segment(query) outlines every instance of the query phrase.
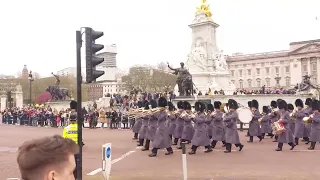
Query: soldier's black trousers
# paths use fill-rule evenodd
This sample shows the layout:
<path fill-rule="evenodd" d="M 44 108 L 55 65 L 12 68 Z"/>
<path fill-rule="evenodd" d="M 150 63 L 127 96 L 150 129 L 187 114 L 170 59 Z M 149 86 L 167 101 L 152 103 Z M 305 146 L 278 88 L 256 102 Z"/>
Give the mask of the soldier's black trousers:
<path fill-rule="evenodd" d="M 169 134 L 170 139 L 172 140 L 172 134 Z"/>
<path fill-rule="evenodd" d="M 157 154 L 157 153 L 159 149 L 160 148 L 153 148 L 152 151 L 152 153 Z M 165 149 L 169 152 L 173 152 L 173 151 L 172 147 L 170 147 Z"/>
<path fill-rule="evenodd" d="M 198 146 L 192 145 L 191 150 L 195 152 L 197 151 Z M 205 149 L 211 149 L 211 147 L 212 146 L 208 145 L 203 147 L 207 148 Z"/>
<path fill-rule="evenodd" d="M 134 138 L 137 139 L 138 137 L 138 133 L 134 133 Z"/>
<path fill-rule="evenodd" d="M 150 144 L 150 140 L 146 139 L 145 146 L 143 147 L 147 150 L 149 150 Z"/>
<path fill-rule="evenodd" d="M 174 144 L 177 144 L 179 140 L 179 138 L 174 138 Z"/>

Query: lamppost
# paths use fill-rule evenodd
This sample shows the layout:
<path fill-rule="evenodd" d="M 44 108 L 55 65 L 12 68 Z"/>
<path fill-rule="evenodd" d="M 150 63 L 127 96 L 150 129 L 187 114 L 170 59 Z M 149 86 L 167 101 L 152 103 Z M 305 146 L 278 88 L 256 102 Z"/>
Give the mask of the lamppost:
<path fill-rule="evenodd" d="M 29 99 L 30 97 L 29 101 L 30 107 L 32 103 L 32 81 L 34 81 L 31 69 L 28 76 L 29 84 Z"/>

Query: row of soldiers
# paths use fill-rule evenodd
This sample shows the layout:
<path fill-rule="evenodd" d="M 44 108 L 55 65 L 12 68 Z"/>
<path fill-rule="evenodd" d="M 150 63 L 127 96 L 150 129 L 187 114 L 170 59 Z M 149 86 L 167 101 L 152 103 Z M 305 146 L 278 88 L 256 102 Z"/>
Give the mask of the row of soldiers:
<path fill-rule="evenodd" d="M 258 109 L 259 109 L 259 103 L 255 100 L 249 101 L 248 104 L 249 107 L 252 111 L 252 119 L 249 124 L 249 128 L 247 136 L 249 136 L 249 143 L 253 143 L 253 137 L 255 136 L 259 138 L 259 141 L 262 141 L 267 133 L 271 137 L 275 136 L 274 142 L 278 142 L 278 146 L 276 151 L 282 151 L 283 143 L 288 143 L 292 151 L 299 142 L 299 138 L 307 144 L 311 144 L 308 150 L 314 150 L 316 142 L 320 142 L 320 116 L 319 112 L 320 108 L 319 100 L 314 100 L 307 98 L 304 104 L 301 99 L 296 99 L 294 105 L 295 103 L 296 109 L 293 104 L 287 104 L 287 102 L 279 98 L 277 101 L 271 101 L 271 112 L 267 105 L 262 107 L 263 112 L 261 115 Z M 275 123 L 281 123 L 285 130 L 278 134 L 272 131 L 272 125 Z M 307 120 L 305 121 L 305 117 Z"/>
<path fill-rule="evenodd" d="M 173 153 L 171 144 L 176 145 L 178 149 L 181 149 L 181 143 L 192 143 L 191 151 L 188 154 L 195 154 L 199 146 L 205 146 L 205 153 L 212 152 L 218 141 L 221 141 L 226 148 L 225 153 L 230 153 L 231 151 L 232 144 L 239 148 L 239 152 L 243 149 L 244 145 L 241 144 L 237 128 L 237 124 L 238 116 L 236 111 L 239 106 L 235 100 L 231 99 L 228 100 L 228 104 L 229 112 L 225 114 L 220 110 L 222 103 L 218 101 L 214 102 L 214 105 L 210 104 L 206 107 L 205 103 L 199 102 L 195 102 L 195 113 L 193 112 L 190 103 L 186 101 L 179 101 L 177 104 L 177 110 L 171 102 L 167 102 L 165 98 L 160 98 L 157 105 L 156 101 L 145 102 L 144 110 L 154 109 L 158 107 L 161 107 L 159 112 L 147 114 L 142 117 L 137 117 L 136 122 L 133 128 L 134 135 L 134 139 L 138 139 L 138 146 L 143 146 L 142 151 L 146 151 L 149 150 L 151 141 L 153 146 L 152 153 L 148 156 L 153 157 L 157 155 L 157 149 L 166 148 L 168 152 L 165 155 L 169 155 Z M 142 108 L 142 102 L 138 103 L 139 108 Z"/>

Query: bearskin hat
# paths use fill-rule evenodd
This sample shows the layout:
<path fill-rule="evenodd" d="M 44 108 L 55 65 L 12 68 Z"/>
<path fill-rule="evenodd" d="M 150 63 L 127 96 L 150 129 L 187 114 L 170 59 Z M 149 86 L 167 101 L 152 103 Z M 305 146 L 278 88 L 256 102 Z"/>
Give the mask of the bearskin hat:
<path fill-rule="evenodd" d="M 210 103 L 211 104 L 207 104 L 207 110 L 209 111 L 213 111 L 214 110 L 214 106 Z"/>
<path fill-rule="evenodd" d="M 268 106 L 263 106 L 263 109 L 262 109 L 264 113 L 269 113 L 269 110 Z"/>
<path fill-rule="evenodd" d="M 147 110 L 151 109 L 149 107 L 149 105 L 150 105 L 148 101 L 147 103 L 146 101 L 144 109 Z"/>
<path fill-rule="evenodd" d="M 251 103 L 252 107 L 253 107 L 257 109 L 259 108 L 259 104 L 257 100 L 253 100 L 251 101 L 252 105 Z"/>
<path fill-rule="evenodd" d="M 179 101 L 177 104 L 178 109 L 184 109 L 184 106 L 182 101 Z"/>
<path fill-rule="evenodd" d="M 311 98 L 307 98 L 305 101 L 305 105 L 311 106 L 312 99 Z"/>
<path fill-rule="evenodd" d="M 174 104 L 173 106 L 172 102 L 168 102 L 168 107 L 169 111 L 174 111 L 175 109 Z"/>
<path fill-rule="evenodd" d="M 252 101 L 248 101 L 248 107 L 251 108 L 252 106 Z"/>
<path fill-rule="evenodd" d="M 191 105 L 188 101 L 184 101 L 183 104 L 184 110 L 191 110 Z"/>
<path fill-rule="evenodd" d="M 277 105 L 279 109 L 285 109 L 286 110 L 287 109 L 287 105 L 286 101 L 282 100 L 278 100 L 280 101 L 277 101 Z"/>
<path fill-rule="evenodd" d="M 221 103 L 220 101 L 215 101 L 214 104 L 214 108 L 216 109 L 220 109 Z"/>
<path fill-rule="evenodd" d="M 143 105 L 142 101 L 138 101 L 138 108 L 144 107 L 143 106 Z"/>
<path fill-rule="evenodd" d="M 70 102 L 70 109 L 77 109 L 77 102 L 73 100 Z"/>
<path fill-rule="evenodd" d="M 233 99 L 229 99 L 227 104 L 228 104 L 229 109 L 238 109 L 238 103 Z"/>
<path fill-rule="evenodd" d="M 152 109 L 156 108 L 157 106 L 157 102 L 156 101 L 152 99 L 151 101 L 150 99 L 150 104 Z"/>
<path fill-rule="evenodd" d="M 288 110 L 294 110 L 294 108 L 293 104 L 289 103 L 287 106 Z"/>
<path fill-rule="evenodd" d="M 158 101 L 158 106 L 161 107 L 166 107 L 168 104 L 167 100 L 163 97 L 160 97 Z"/>
<path fill-rule="evenodd" d="M 311 103 L 312 110 L 319 110 L 320 109 L 319 106 L 319 101 L 315 100 L 314 99 Z"/>
<path fill-rule="evenodd" d="M 303 108 L 304 106 L 304 104 L 302 100 L 300 99 L 296 99 L 295 104 L 296 107 L 300 107 Z"/>
<path fill-rule="evenodd" d="M 271 106 L 273 108 L 277 108 L 277 102 L 275 101 L 271 101 L 270 107 Z"/>
<path fill-rule="evenodd" d="M 220 105 L 221 106 L 222 105 L 221 101 L 217 101 Z"/>
<path fill-rule="evenodd" d="M 201 111 L 201 112 L 205 110 L 206 108 L 204 103 L 197 101 L 195 104 L 195 110 L 197 111 Z"/>

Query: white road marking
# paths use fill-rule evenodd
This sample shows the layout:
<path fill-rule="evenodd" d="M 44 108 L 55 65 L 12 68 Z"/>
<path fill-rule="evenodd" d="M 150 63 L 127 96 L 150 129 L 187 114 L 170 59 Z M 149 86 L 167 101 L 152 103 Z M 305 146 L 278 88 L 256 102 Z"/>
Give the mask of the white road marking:
<path fill-rule="evenodd" d="M 130 151 L 124 154 L 118 158 L 111 161 L 111 164 L 114 164 L 122 160 L 131 154 L 135 152 L 136 151 Z M 102 170 L 102 168 L 99 168 L 87 174 L 88 175 L 90 176 L 95 175 L 101 172 Z"/>

